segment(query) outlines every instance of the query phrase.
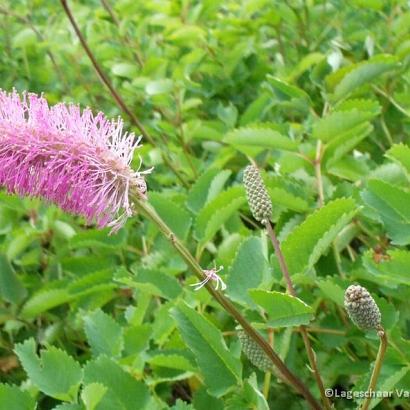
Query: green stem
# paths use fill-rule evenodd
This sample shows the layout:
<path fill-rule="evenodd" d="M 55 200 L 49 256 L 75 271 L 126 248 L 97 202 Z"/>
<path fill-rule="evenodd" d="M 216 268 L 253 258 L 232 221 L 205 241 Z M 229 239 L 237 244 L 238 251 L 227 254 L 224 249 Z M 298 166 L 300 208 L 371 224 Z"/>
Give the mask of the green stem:
<path fill-rule="evenodd" d="M 378 334 L 380 338 L 380 343 L 379 348 L 375 362 L 368 389 L 367 388 L 368 397 L 366 397 L 360 409 L 361 410 L 367 410 L 370 405 L 372 397 L 371 398 L 371 393 L 375 391 L 375 390 L 382 365 L 388 342 L 386 333 L 381 326 L 378 330 Z"/>
<path fill-rule="evenodd" d="M 316 400 L 302 381 L 292 372 L 288 368 L 280 358 L 273 350 L 269 344 L 252 326 L 242 315 L 236 308 L 231 301 L 224 296 L 220 291 L 215 290 L 211 283 L 208 282 L 205 286 L 207 290 L 220 305 L 241 325 L 243 329 L 263 350 L 277 368 L 283 380 L 293 385 L 298 392 L 302 394 L 313 410 L 321 410 L 320 404 Z M 137 196 L 133 196 L 136 211 L 140 212 L 155 224 L 164 236 L 168 238 L 173 246 L 179 253 L 198 278 L 202 280 L 206 278 L 201 267 L 189 251 L 178 239 L 172 231 L 149 204 Z"/>
<path fill-rule="evenodd" d="M 308 358 L 314 376 L 319 389 L 324 407 L 327 410 L 331 410 L 331 404 L 325 393 L 325 389 L 317 364 L 316 355 L 311 345 L 307 331 L 305 326 L 300 326 L 299 329 L 302 336 Z M 288 267 L 281 249 L 280 244 L 276 236 L 270 221 L 266 222 L 266 228 L 274 248 L 282 272 L 286 282 L 288 291 L 292 296 L 296 297 L 296 292 L 293 285 Z"/>

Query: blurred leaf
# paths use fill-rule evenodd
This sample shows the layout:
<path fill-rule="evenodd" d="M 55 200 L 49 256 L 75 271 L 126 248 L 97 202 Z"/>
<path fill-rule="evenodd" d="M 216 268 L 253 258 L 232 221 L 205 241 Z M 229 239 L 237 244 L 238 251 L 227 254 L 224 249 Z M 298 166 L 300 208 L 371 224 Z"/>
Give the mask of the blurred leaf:
<path fill-rule="evenodd" d="M 227 281 L 227 289 L 226 291 L 232 300 L 250 306 L 254 305 L 248 294 L 248 289 L 258 287 L 267 278 L 269 270 L 267 261 L 263 251 L 261 240 L 255 237 L 247 237 L 241 244 L 235 256 L 235 258 L 229 271 L 229 275 Z"/>
<path fill-rule="evenodd" d="M 298 326 L 304 324 L 308 324 L 313 317 L 313 312 L 312 308 L 299 299 L 290 295 L 272 291 L 266 291 L 258 289 L 250 289 L 249 293 L 254 302 L 263 308 L 266 312 L 268 316 L 268 325 L 274 327 L 281 327 Z"/>
<path fill-rule="evenodd" d="M 97 408 L 99 410 L 110 410 L 114 409 L 135 410 L 136 403 L 138 403 L 138 409 L 148 409 L 150 400 L 148 387 L 142 382 L 137 380 L 130 374 L 126 372 L 117 364 L 108 357 L 101 356 L 96 359 L 87 363 L 84 369 L 84 383 L 88 385 L 97 383 L 106 388 L 106 392 L 102 397 Z"/>
<path fill-rule="evenodd" d="M 36 406 L 34 399 L 30 395 L 29 393 L 21 390 L 16 386 L 8 385 L 4 384 L 0 384 L 0 408 L 10 410 L 35 410 Z"/>
<path fill-rule="evenodd" d="M 9 302 L 14 304 L 18 304 L 26 297 L 27 293 L 21 282 L 12 268 L 11 264 L 6 257 L 2 254 L 0 254 L 0 294 L 3 299 Z"/>
<path fill-rule="evenodd" d="M 389 55 L 378 55 L 365 62 L 360 63 L 356 65 L 347 73 L 336 87 L 334 92 L 333 99 L 337 101 L 347 96 L 361 86 L 372 81 L 379 76 L 385 73 L 393 70 L 399 66 L 396 57 Z"/>
<path fill-rule="evenodd" d="M 20 360 L 25 371 L 33 384 L 46 394 L 60 400 L 71 401 L 76 397 L 80 383 L 82 379 L 82 372 L 81 367 L 73 358 L 63 351 L 52 346 L 45 350 L 41 351 L 40 357 L 37 356 L 35 343 L 33 339 L 29 339 L 24 342 L 15 346 L 15 351 Z"/>
<path fill-rule="evenodd" d="M 341 198 L 330 202 L 307 217 L 305 221 L 294 229 L 285 240 L 282 245 L 282 250 L 290 272 L 291 274 L 300 273 L 312 267 L 327 250 L 329 246 L 343 227 L 350 222 L 357 211 L 357 207 L 355 203 L 352 199 Z"/>
<path fill-rule="evenodd" d="M 121 326 L 110 316 L 100 310 L 96 310 L 95 312 L 91 313 L 84 318 L 84 330 L 86 334 L 88 342 L 95 357 L 106 354 L 109 357 L 119 357 L 122 351 L 124 343 L 123 339 Z"/>
<path fill-rule="evenodd" d="M 238 383 L 241 377 L 241 365 L 239 360 L 233 357 L 227 348 L 218 329 L 194 310 L 181 302 L 177 307 L 172 310 L 172 314 L 176 321 L 179 329 L 185 342 L 195 355 L 196 360 L 210 392 L 212 394 L 218 397 L 223 395 L 233 386 Z"/>

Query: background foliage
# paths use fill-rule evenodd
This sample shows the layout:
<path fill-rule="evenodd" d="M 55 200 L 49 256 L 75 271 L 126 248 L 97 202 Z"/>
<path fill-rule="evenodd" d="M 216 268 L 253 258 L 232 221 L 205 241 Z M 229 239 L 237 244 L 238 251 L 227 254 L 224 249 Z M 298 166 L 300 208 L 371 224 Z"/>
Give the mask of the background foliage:
<path fill-rule="evenodd" d="M 410 323 L 409 318 L 410 270 L 410 121 L 410 9 L 407 0 L 298 1 L 232 0 L 217 2 L 212 0 L 100 1 L 70 1 L 69 5 L 98 62 L 135 115 L 141 120 L 155 144 L 146 142 L 141 152 L 145 167 L 156 166 L 148 181 L 150 202 L 181 239 L 185 240 L 204 268 L 222 265 L 227 294 L 262 331 L 273 326 L 270 337 L 278 354 L 319 395 L 306 363 L 302 340 L 292 326 L 307 323 L 326 387 L 340 391 L 365 389 L 377 348 L 377 335 L 360 332 L 346 318 L 342 303 L 344 289 L 355 281 L 369 288 L 380 306 L 390 342 L 378 389 L 410 388 Z M 195 293 L 188 285 L 196 282 L 184 264 L 153 226 L 136 216 L 115 236 L 85 226 L 83 222 L 37 200 L 20 199 L 0 191 L 0 292 L 1 296 L 0 409 L 41 409 L 72 410 L 137 409 L 230 409 L 307 408 L 302 399 L 274 376 L 262 395 L 265 375 L 242 357 L 234 323 L 203 289 Z M 44 93 L 50 102 L 73 101 L 127 120 L 95 73 L 57 0 L 4 0 L 0 6 L 0 87 Z M 264 175 L 274 206 L 274 222 L 300 298 L 306 305 L 283 295 L 284 286 L 275 256 L 262 228 L 250 216 L 241 181 L 250 157 L 265 171 Z M 372 402 L 379 409 L 409 408 L 408 400 L 396 397 Z M 355 408 L 355 400 L 335 399 L 336 409 Z M 322 185 L 324 204 L 319 200 Z"/>

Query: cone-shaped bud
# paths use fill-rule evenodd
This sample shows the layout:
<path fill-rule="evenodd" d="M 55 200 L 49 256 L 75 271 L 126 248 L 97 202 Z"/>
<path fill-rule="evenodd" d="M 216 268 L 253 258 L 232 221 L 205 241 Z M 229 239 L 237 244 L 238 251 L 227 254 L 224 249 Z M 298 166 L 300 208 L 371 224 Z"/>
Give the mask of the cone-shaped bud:
<path fill-rule="evenodd" d="M 275 369 L 272 363 L 266 354 L 263 350 L 247 333 L 240 329 L 237 334 L 241 344 L 242 350 L 245 355 L 254 366 L 265 372 L 274 372 Z"/>
<path fill-rule="evenodd" d="M 272 203 L 258 169 L 254 165 L 250 165 L 245 168 L 243 180 L 246 191 L 248 202 L 252 213 L 255 219 L 264 223 L 268 222 L 271 218 L 272 214 Z"/>
<path fill-rule="evenodd" d="M 346 309 L 352 321 L 360 328 L 364 330 L 380 328 L 381 323 L 381 313 L 375 301 L 370 294 L 365 288 L 358 285 L 351 285 L 346 289 L 344 303 Z"/>

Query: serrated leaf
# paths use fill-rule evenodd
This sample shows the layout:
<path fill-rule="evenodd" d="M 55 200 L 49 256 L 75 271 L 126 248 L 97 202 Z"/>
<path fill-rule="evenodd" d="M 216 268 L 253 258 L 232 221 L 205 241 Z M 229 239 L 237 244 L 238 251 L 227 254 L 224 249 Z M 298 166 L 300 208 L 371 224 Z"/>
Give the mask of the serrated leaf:
<path fill-rule="evenodd" d="M 218 169 L 209 169 L 200 176 L 194 184 L 191 189 L 188 195 L 187 200 L 187 206 L 193 213 L 198 213 L 205 204 L 208 198 L 209 186 L 214 178 L 218 173 Z"/>
<path fill-rule="evenodd" d="M 95 357 L 104 354 L 110 357 L 119 357 L 122 351 L 124 343 L 123 339 L 121 326 L 110 316 L 100 310 L 97 310 L 89 314 L 84 318 L 84 330 L 87 337 L 87 340 Z"/>
<path fill-rule="evenodd" d="M 4 384 L 0 384 L 0 409 L 9 410 L 33 410 L 36 408 L 36 404 L 34 400 L 28 392 L 20 390 L 17 386 Z"/>
<path fill-rule="evenodd" d="M 305 221 L 294 229 L 287 237 L 282 246 L 283 253 L 291 274 L 301 273 L 308 269 L 310 269 L 327 250 L 329 246 L 343 227 L 350 222 L 357 211 L 357 206 L 353 199 L 340 198 L 330 202 L 307 217 Z"/>
<path fill-rule="evenodd" d="M 248 289 L 258 287 L 264 280 L 268 274 L 269 270 L 269 266 L 264 254 L 262 244 L 260 239 L 256 237 L 249 237 L 242 242 L 239 248 L 229 272 L 226 291 L 232 300 L 242 303 L 249 306 L 253 305 L 252 301 L 248 294 Z"/>
<path fill-rule="evenodd" d="M 228 143 L 236 147 L 246 146 L 253 147 L 257 147 L 265 149 L 272 149 L 296 151 L 298 146 L 296 142 L 281 134 L 277 131 L 268 127 L 250 127 L 245 127 L 239 128 L 228 133 L 224 138 L 224 142 Z"/>
<path fill-rule="evenodd" d="M 377 100 L 370 99 L 356 98 L 345 100 L 337 105 L 336 109 L 338 112 L 343 111 L 347 111 L 358 110 L 358 111 L 371 113 L 375 116 L 380 114 L 382 108 L 380 104 Z"/>
<path fill-rule="evenodd" d="M 112 249 L 117 248 L 123 245 L 126 241 L 127 230 L 123 229 L 119 230 L 115 235 L 109 235 L 110 229 L 104 229 L 100 230 L 94 229 L 88 229 L 90 230 L 85 230 L 78 233 L 69 241 L 70 246 L 74 249 L 86 247 L 101 248 L 108 249 Z"/>
<path fill-rule="evenodd" d="M 381 75 L 394 69 L 398 66 L 398 61 L 396 57 L 389 55 L 378 55 L 368 60 L 368 61 L 357 64 L 347 73 L 336 87 L 334 92 L 333 99 L 337 101 L 347 96 L 359 87 L 372 81 Z"/>
<path fill-rule="evenodd" d="M 344 301 L 344 294 L 345 290 L 338 284 L 335 282 L 334 278 L 328 277 L 328 278 L 317 281 L 317 284 L 326 299 L 330 299 L 338 305 L 343 307 Z"/>
<path fill-rule="evenodd" d="M 310 101 L 310 97 L 305 91 L 280 79 L 268 74 L 267 77 L 267 81 L 273 89 L 276 96 L 281 100 L 285 100 L 300 99 Z"/>
<path fill-rule="evenodd" d="M 155 192 L 151 192 L 149 196 L 149 200 L 152 205 L 156 211 L 167 224 L 180 239 L 185 239 L 189 231 L 191 224 L 191 217 L 189 213 L 178 205 L 160 193 Z"/>
<path fill-rule="evenodd" d="M 385 155 L 400 165 L 405 172 L 408 178 L 410 178 L 410 149 L 407 145 L 401 144 L 397 144 L 395 145 L 394 145 L 387 151 Z"/>
<path fill-rule="evenodd" d="M 21 318 L 31 318 L 37 316 L 43 312 L 70 301 L 74 298 L 74 295 L 70 294 L 67 289 L 52 289 L 41 291 L 32 296 L 24 305 L 21 311 Z"/>
<path fill-rule="evenodd" d="M 26 290 L 23 286 L 13 269 L 8 259 L 4 254 L 0 254 L 0 294 L 1 298 L 11 303 L 16 304 L 20 303 L 24 299 L 27 294 Z"/>
<path fill-rule="evenodd" d="M 410 192 L 403 190 L 403 189 L 380 180 L 370 180 L 367 185 L 367 189 L 360 194 L 366 205 L 370 207 L 376 211 L 379 218 L 385 226 L 388 234 L 392 239 L 393 243 L 401 245 L 405 245 L 410 243 L 410 231 L 409 227 L 410 221 L 410 208 L 407 206 L 410 201 Z"/>
<path fill-rule="evenodd" d="M 354 109 L 350 111 L 336 111 L 323 118 L 319 119 L 313 126 L 312 136 L 317 139 L 319 139 L 326 143 L 357 126 L 366 122 L 374 116 L 372 112 L 361 111 Z"/>
<path fill-rule="evenodd" d="M 152 357 L 148 360 L 149 364 L 155 366 L 164 367 L 176 369 L 186 371 L 194 372 L 197 370 L 190 361 L 185 357 L 181 355 L 175 354 L 160 354 Z"/>
<path fill-rule="evenodd" d="M 351 151 L 365 138 L 373 131 L 373 127 L 370 123 L 366 122 L 357 126 L 339 135 L 333 139 L 326 145 L 325 150 L 323 157 L 323 163 L 328 167 L 332 166 L 336 162 L 340 159 L 346 154 Z"/>
<path fill-rule="evenodd" d="M 171 276 L 159 271 L 150 270 L 146 269 L 142 269 L 138 267 L 132 267 L 132 271 L 136 274 L 136 277 L 131 279 L 130 285 L 146 289 L 151 293 L 158 296 L 162 297 L 166 299 L 174 299 L 178 297 L 181 293 L 182 289 L 177 279 Z"/>
<path fill-rule="evenodd" d="M 137 380 L 109 358 L 104 356 L 101 356 L 85 365 L 84 372 L 84 383 L 87 384 L 97 383 L 102 385 L 107 388 L 106 392 L 98 404 L 98 410 L 110 410 L 114 409 L 129 410 L 135 410 L 136 403 L 139 409 L 143 410 L 149 408 L 150 397 L 148 387 L 142 382 Z"/>
<path fill-rule="evenodd" d="M 274 291 L 267 291 L 259 289 L 249 289 L 249 294 L 253 301 L 264 309 L 268 316 L 268 324 L 273 327 L 282 327 L 297 326 L 309 323 L 313 316 L 313 312 L 312 308 L 296 297 L 286 294 Z"/>
<path fill-rule="evenodd" d="M 232 173 L 232 171 L 228 170 L 224 170 L 220 172 L 213 178 L 211 183 L 209 187 L 208 194 L 206 201 L 206 203 L 207 203 L 214 199 L 222 190 L 227 180 L 228 180 Z"/>
<path fill-rule="evenodd" d="M 308 210 L 309 206 L 308 202 L 304 199 L 293 194 L 279 187 L 275 187 L 273 188 L 267 187 L 272 203 L 297 212 L 304 212 Z"/>
<path fill-rule="evenodd" d="M 197 217 L 195 229 L 196 237 L 203 243 L 205 243 L 213 237 L 213 236 L 241 205 L 246 202 L 245 191 L 242 186 L 237 186 L 228 189 L 220 194 L 213 200 L 206 205 L 200 212 Z"/>
<path fill-rule="evenodd" d="M 86 410 L 94 410 L 105 394 L 107 390 L 107 387 L 99 383 L 92 383 L 87 385 L 82 389 L 81 396 L 82 400 L 86 406 Z"/>
<path fill-rule="evenodd" d="M 180 303 L 177 307 L 172 309 L 172 315 L 175 319 L 178 327 L 185 342 L 194 354 L 199 367 L 204 377 L 204 380 L 211 394 L 219 397 L 226 393 L 230 388 L 238 383 L 241 378 L 241 363 L 239 359 L 233 357 L 229 351 L 218 329 L 201 315 L 184 303 Z"/>
<path fill-rule="evenodd" d="M 24 342 L 15 346 L 15 351 L 23 367 L 31 381 L 35 385 L 45 394 L 60 400 L 70 401 L 76 398 L 77 393 L 82 377 L 82 373 L 81 366 L 70 356 L 65 352 L 52 346 L 46 350 L 42 350 L 39 358 L 36 353 L 36 345 L 33 339 L 29 339 Z"/>
<path fill-rule="evenodd" d="M 410 286 L 410 275 L 408 269 L 410 265 L 410 252 L 405 250 L 396 249 L 388 252 L 383 259 L 378 264 L 373 258 L 373 252 L 371 251 L 367 252 L 363 257 L 363 263 L 366 269 L 377 277 L 387 280 L 392 283 L 406 285 Z"/>

